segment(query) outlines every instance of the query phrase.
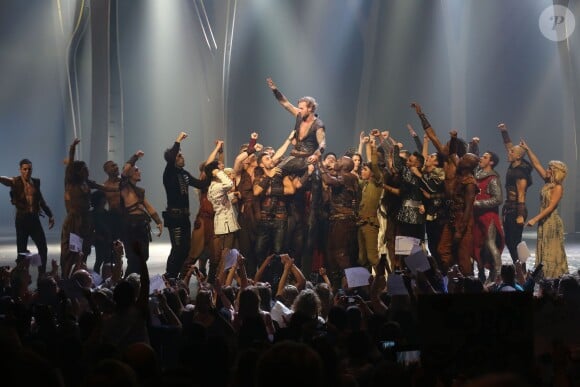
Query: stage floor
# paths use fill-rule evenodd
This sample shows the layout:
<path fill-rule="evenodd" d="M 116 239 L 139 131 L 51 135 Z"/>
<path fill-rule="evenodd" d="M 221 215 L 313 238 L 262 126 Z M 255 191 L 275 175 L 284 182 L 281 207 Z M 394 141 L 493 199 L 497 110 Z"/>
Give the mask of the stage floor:
<path fill-rule="evenodd" d="M 164 234 L 161 238 L 155 238 L 150 247 L 150 257 L 148 261 L 148 266 L 151 274 L 161 274 L 165 272 L 165 268 L 166 260 L 170 250 L 170 244 L 168 236 L 165 229 Z M 0 266 L 6 265 L 15 266 L 16 251 L 15 235 L 10 235 L 4 233 L 0 235 Z M 570 272 L 576 272 L 580 267 L 580 233 L 566 234 L 566 251 L 568 255 L 568 263 Z M 53 232 L 47 234 L 49 262 L 53 259 L 59 260 L 60 243 L 59 234 Z M 524 238 L 532 254 L 527 267 L 532 267 L 535 260 L 535 255 L 536 235 L 535 231 L 524 232 Z M 507 249 L 505 249 L 502 256 L 503 262 L 511 262 Z M 95 256 L 91 254 L 88 259 L 88 267 L 92 268 Z M 35 247 L 33 242 L 29 240 L 29 249 L 35 253 Z M 35 283 L 37 274 L 37 270 L 33 269 L 31 273 L 33 277 L 33 283 Z"/>

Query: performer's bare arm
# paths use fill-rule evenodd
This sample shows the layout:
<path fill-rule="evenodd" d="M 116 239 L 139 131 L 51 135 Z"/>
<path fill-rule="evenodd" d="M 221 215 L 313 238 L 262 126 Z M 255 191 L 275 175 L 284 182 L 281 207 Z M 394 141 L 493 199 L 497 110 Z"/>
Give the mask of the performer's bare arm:
<path fill-rule="evenodd" d="M 269 88 L 272 90 L 276 98 L 282 107 L 283 107 L 294 116 L 297 116 L 299 113 L 299 109 L 289 102 L 288 100 L 278 89 L 272 78 L 267 78 L 266 80 Z"/>
<path fill-rule="evenodd" d="M 222 140 L 216 140 L 216 145 L 214 149 L 210 154 L 208 158 L 205 163 L 206 165 L 216 160 L 220 151 L 223 147 L 224 141 Z"/>
<path fill-rule="evenodd" d="M 547 173 L 545 169 L 544 169 L 535 153 L 533 152 L 526 142 L 522 139 L 519 144 L 521 148 L 525 150 L 527 153 L 531 163 L 543 180 L 546 180 L 547 176 Z"/>
<path fill-rule="evenodd" d="M 11 177 L 1 176 L 0 177 L 0 183 L 6 186 L 11 187 L 12 187 L 13 183 L 13 179 Z"/>
<path fill-rule="evenodd" d="M 160 219 L 156 210 L 149 201 L 145 198 L 143 202 L 147 211 L 156 224 L 158 229 L 158 233 L 157 235 L 159 238 L 162 234 L 163 229 L 163 225 L 161 219 Z"/>
<path fill-rule="evenodd" d="M 526 179 L 517 179 L 516 181 L 517 197 L 517 203 L 520 204 L 525 204 L 526 199 L 527 181 Z M 518 215 L 516 219 L 516 223 L 520 225 L 524 224 L 524 216 L 522 215 Z"/>
<path fill-rule="evenodd" d="M 272 158 L 276 164 L 277 163 L 285 153 L 290 144 L 293 144 L 291 143 L 295 142 L 294 139 L 296 131 L 292 130 L 289 135 L 288 137 L 276 152 Z"/>

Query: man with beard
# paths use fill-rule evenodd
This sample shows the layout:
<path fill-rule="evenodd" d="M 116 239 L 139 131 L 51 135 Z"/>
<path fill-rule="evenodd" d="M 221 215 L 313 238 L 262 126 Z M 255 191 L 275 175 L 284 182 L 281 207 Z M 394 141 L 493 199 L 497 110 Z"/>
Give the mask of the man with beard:
<path fill-rule="evenodd" d="M 501 255 L 504 245 L 504 237 L 499 216 L 499 207 L 503 200 L 499 174 L 494 169 L 499 161 L 499 157 L 493 152 L 487 151 L 480 157 L 479 166 L 475 174 L 479 191 L 476 196 L 474 207 L 474 217 L 475 221 L 473 234 L 474 246 L 474 251 L 473 255 L 478 267 L 478 276 L 482 282 L 485 282 L 485 267 L 489 268 L 490 272 L 488 278 L 489 283 L 495 281 L 501 267 Z"/>
<path fill-rule="evenodd" d="M 292 104 L 288 100 L 278 89 L 276 85 L 271 78 L 267 78 L 267 83 L 278 101 L 286 110 L 296 117 L 294 139 L 291 141 L 294 146 L 291 152 L 291 156 L 278 166 L 283 169 L 285 173 L 300 176 L 306 171 L 308 163 L 312 164 L 317 162 L 320 158 L 326 146 L 325 135 L 325 128 L 324 123 L 320 120 L 315 112 L 317 107 L 317 101 L 312 97 L 306 96 L 299 99 L 297 107 Z"/>

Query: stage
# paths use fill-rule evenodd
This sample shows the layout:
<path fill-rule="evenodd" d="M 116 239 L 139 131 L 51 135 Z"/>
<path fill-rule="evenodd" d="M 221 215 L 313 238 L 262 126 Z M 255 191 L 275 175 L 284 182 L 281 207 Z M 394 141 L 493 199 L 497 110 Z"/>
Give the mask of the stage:
<path fill-rule="evenodd" d="M 148 265 L 151 275 L 165 273 L 165 268 L 166 260 L 170 250 L 170 243 L 166 228 L 161 238 L 154 237 L 154 241 L 150 245 L 150 256 L 148 261 Z M 0 266 L 8 265 L 15 266 L 16 251 L 15 234 L 9 236 L 5 231 L 0 237 Z M 568 255 L 568 263 L 570 272 L 576 272 L 580 267 L 580 233 L 566 234 L 566 251 Z M 59 236 L 56 232 L 47 232 L 48 246 L 49 271 L 50 269 L 50 260 L 53 259 L 59 260 L 60 243 Z M 532 255 L 528 262 L 528 267 L 533 267 L 535 260 L 535 241 L 536 235 L 535 231 L 529 231 L 524 233 L 524 238 L 529 248 Z M 503 262 L 510 262 L 512 261 L 506 248 L 502 255 Z M 88 267 L 91 269 L 94 261 L 94 253 L 88 257 Z M 31 252 L 36 252 L 33 241 L 29 241 L 29 248 Z M 32 269 L 33 285 L 36 280 L 37 273 L 37 269 Z"/>

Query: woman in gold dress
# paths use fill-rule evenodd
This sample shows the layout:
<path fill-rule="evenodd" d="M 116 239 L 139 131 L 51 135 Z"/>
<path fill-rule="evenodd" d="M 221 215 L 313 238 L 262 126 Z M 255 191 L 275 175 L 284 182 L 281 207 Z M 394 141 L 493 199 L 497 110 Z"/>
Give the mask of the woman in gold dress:
<path fill-rule="evenodd" d="M 567 167 L 563 162 L 553 160 L 548 163 L 548 167 L 544 169 L 539 160 L 526 143 L 522 139 L 520 146 L 527 151 L 530 160 L 533 166 L 545 183 L 541 189 L 540 195 L 541 203 L 540 212 L 535 216 L 527 221 L 527 226 L 531 226 L 538 225 L 537 233 L 536 266 L 540 263 L 544 264 L 543 270 L 545 278 L 556 278 L 569 272 L 566 253 L 564 247 L 564 228 L 562 220 L 558 213 L 557 209 L 563 195 L 563 188 L 562 184 L 567 174 Z"/>

